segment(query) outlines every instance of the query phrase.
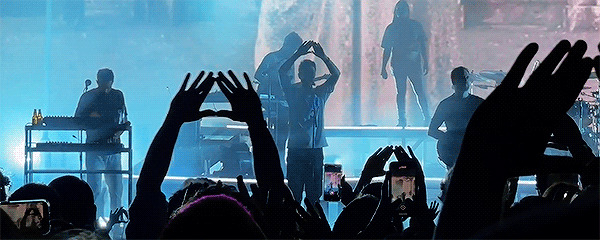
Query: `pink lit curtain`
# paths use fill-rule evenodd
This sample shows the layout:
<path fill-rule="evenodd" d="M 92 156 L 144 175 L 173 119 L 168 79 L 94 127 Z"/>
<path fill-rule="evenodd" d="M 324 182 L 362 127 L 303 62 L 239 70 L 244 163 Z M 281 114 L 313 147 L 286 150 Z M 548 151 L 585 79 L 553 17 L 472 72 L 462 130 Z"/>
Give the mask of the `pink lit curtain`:
<path fill-rule="evenodd" d="M 352 59 L 352 40 L 353 20 L 352 8 L 353 0 L 263 0 L 259 21 L 258 35 L 255 50 L 255 66 L 257 66 L 265 55 L 280 48 L 284 38 L 290 31 L 295 31 L 305 40 L 315 40 L 322 44 L 326 52 L 341 70 L 342 74 L 335 91 L 327 104 L 326 125 L 350 125 L 353 108 L 351 103 Z M 381 41 L 385 28 L 392 20 L 396 0 L 379 0 L 375 1 L 361 1 L 361 64 L 362 68 L 361 87 L 361 99 L 362 124 L 373 124 L 386 126 L 395 125 L 397 118 L 395 98 L 396 94 L 394 79 L 391 77 L 384 81 L 380 76 L 382 54 Z M 430 54 L 430 73 L 425 78 L 429 102 L 432 109 L 427 110 L 433 113 L 436 103 L 451 92 L 449 81 L 437 81 L 441 79 L 446 80 L 452 61 L 458 59 L 456 55 L 456 33 L 460 25 L 460 6 L 456 0 L 413 0 L 408 2 L 412 9 L 411 17 L 422 23 L 429 38 Z M 407 93 L 407 112 L 410 125 L 411 119 L 416 123 L 420 116 L 414 96 L 409 87 Z M 319 73 L 325 73 L 326 67 L 317 60 Z M 430 7 L 430 2 L 435 2 L 435 7 Z M 388 68 L 388 74 L 392 71 Z"/>

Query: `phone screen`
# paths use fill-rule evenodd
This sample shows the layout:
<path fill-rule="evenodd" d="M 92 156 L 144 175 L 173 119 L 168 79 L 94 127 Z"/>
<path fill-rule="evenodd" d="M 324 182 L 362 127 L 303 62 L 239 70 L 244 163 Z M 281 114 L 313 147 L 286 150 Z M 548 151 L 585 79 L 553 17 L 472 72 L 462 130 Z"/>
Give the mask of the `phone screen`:
<path fill-rule="evenodd" d="M 325 164 L 324 167 L 325 172 L 324 181 L 324 193 L 323 197 L 325 201 L 340 201 L 339 190 L 339 186 L 340 188 L 342 174 L 341 169 L 341 165 L 337 164 Z"/>
<path fill-rule="evenodd" d="M 392 197 L 392 202 L 398 199 L 409 199 L 414 200 L 414 196 L 416 191 L 415 175 L 416 176 L 415 166 L 409 163 L 391 162 L 389 170 L 391 175 Z"/>
<path fill-rule="evenodd" d="M 392 202 L 398 199 L 409 199 L 414 200 L 415 190 L 415 177 L 413 176 L 393 176 L 391 177 L 392 189 Z"/>
<path fill-rule="evenodd" d="M 48 203 L 44 200 L 26 200 L 22 201 L 0 202 L 0 209 L 6 213 L 11 219 L 15 226 L 23 232 L 34 232 L 44 234 L 49 231 L 49 221 L 48 216 L 49 212 L 48 207 Z"/>

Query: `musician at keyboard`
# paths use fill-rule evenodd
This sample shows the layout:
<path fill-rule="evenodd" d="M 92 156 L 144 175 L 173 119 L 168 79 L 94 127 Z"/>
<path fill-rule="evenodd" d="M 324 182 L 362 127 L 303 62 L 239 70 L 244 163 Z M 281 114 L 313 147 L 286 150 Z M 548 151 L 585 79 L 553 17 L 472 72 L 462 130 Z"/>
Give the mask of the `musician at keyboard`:
<path fill-rule="evenodd" d="M 75 113 L 75 117 L 80 117 L 87 127 L 86 132 L 86 143 L 120 143 L 120 136 L 123 132 L 121 127 L 130 123 L 127 120 L 127 111 L 125 105 L 123 93 L 119 90 L 112 88 L 114 77 L 113 71 L 107 68 L 103 68 L 98 71 L 97 76 L 97 81 L 98 87 L 85 92 L 80 99 Z M 103 152 L 86 152 L 86 170 L 121 170 L 121 154 L 113 151 Z M 122 205 L 121 201 L 123 189 L 122 176 L 118 174 L 105 174 L 104 177 L 107 185 L 110 198 L 110 210 L 116 209 Z M 94 193 L 95 203 L 97 207 L 97 216 L 106 216 L 104 209 L 104 203 L 102 193 L 102 174 L 87 174 L 87 181 Z"/>

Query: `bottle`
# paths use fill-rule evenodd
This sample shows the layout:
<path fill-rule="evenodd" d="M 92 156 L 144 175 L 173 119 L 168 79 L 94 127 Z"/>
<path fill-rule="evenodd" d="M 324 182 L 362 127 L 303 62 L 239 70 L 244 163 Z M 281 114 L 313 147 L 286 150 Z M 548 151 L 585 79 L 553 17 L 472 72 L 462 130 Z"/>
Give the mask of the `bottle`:
<path fill-rule="evenodd" d="M 34 109 L 33 115 L 32 118 L 32 125 L 37 125 L 38 118 L 37 117 L 37 109 Z"/>
<path fill-rule="evenodd" d="M 40 126 L 43 122 L 43 118 L 41 109 L 38 109 L 37 124 L 40 124 Z"/>

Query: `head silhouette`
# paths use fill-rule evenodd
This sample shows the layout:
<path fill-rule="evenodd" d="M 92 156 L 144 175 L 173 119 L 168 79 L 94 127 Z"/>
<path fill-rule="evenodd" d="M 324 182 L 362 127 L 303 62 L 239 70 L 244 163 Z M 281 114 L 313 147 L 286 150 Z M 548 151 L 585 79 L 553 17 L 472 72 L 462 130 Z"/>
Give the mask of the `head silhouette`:
<path fill-rule="evenodd" d="M 94 224 L 96 217 L 96 206 L 94 202 L 94 196 L 91 187 L 84 181 L 74 176 L 62 176 L 51 181 L 48 186 L 54 189 L 58 193 L 61 207 L 62 205 L 61 214 L 64 220 L 72 224 L 77 228 L 92 230 L 94 230 Z"/>
<path fill-rule="evenodd" d="M 469 84 L 468 80 L 469 76 L 469 72 L 468 69 L 462 66 L 460 66 L 452 70 L 451 75 L 451 79 L 453 86 L 453 88 L 456 92 L 461 93 L 467 91 L 469 88 Z"/>
<path fill-rule="evenodd" d="M 377 197 L 370 195 L 365 195 L 355 199 L 346 206 L 337 219 L 332 230 L 336 238 L 345 239 L 349 239 L 356 238 L 357 234 L 368 225 L 378 205 L 379 201 Z"/>
<path fill-rule="evenodd" d="M 308 86 L 312 86 L 314 83 L 315 78 L 316 74 L 316 63 L 311 60 L 306 59 L 301 62 L 299 66 L 298 76 L 300 79 L 303 85 Z"/>
<path fill-rule="evenodd" d="M 97 83 L 99 88 L 104 89 L 109 89 L 111 88 L 114 81 L 114 75 L 113 71 L 107 68 L 103 68 L 97 71 Z"/>
<path fill-rule="evenodd" d="M 187 239 L 210 238 L 233 238 L 237 239 L 244 238 L 265 238 L 263 233 L 246 208 L 239 202 L 231 197 L 222 194 L 220 195 L 211 195 L 202 197 L 196 200 L 185 207 L 175 216 L 170 221 L 164 230 L 162 236 L 165 239 Z"/>
<path fill-rule="evenodd" d="M 410 15 L 410 9 L 408 4 L 404 0 L 400 0 L 395 6 L 394 13 L 394 20 L 404 20 L 409 19 Z"/>
<path fill-rule="evenodd" d="M 290 54 L 294 52 L 302 43 L 302 38 L 295 32 L 290 32 L 285 38 L 281 49 L 286 52 L 290 53 Z"/>

